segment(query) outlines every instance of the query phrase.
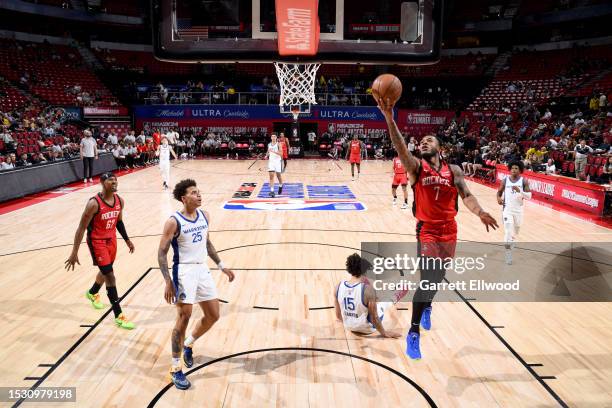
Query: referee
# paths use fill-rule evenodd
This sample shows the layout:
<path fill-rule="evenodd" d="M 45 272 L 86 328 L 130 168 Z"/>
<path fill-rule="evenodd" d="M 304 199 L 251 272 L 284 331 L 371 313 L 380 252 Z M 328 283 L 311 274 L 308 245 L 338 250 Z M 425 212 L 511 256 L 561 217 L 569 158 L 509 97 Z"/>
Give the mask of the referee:
<path fill-rule="evenodd" d="M 93 172 L 93 165 L 94 159 L 98 159 L 98 154 L 97 143 L 95 139 L 94 139 L 90 130 L 86 129 L 84 132 L 84 136 L 81 141 L 80 146 L 80 155 L 83 160 L 84 168 L 84 183 L 88 183 L 87 182 L 89 178 L 89 182 L 93 182 L 92 174 Z"/>

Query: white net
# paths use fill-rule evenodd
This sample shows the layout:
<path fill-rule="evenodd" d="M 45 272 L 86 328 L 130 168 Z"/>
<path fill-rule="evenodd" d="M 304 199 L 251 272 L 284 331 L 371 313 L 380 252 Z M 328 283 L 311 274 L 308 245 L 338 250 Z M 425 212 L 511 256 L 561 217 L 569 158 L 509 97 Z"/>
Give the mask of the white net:
<path fill-rule="evenodd" d="M 280 84 L 281 92 L 280 100 L 279 104 L 281 113 L 291 113 L 296 121 L 300 113 L 308 113 L 311 104 L 316 104 L 315 89 L 316 73 L 321 64 L 317 63 L 308 63 L 304 64 L 275 62 L 274 64 Z"/>

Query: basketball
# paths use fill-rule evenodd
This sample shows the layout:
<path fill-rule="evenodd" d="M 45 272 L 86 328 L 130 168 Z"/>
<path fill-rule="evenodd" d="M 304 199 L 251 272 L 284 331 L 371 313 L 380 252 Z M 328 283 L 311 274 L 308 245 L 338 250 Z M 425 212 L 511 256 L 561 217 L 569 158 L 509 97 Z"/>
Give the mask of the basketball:
<path fill-rule="evenodd" d="M 394 106 L 401 96 L 402 92 L 402 85 L 400 80 L 395 76 L 391 74 L 382 74 L 375 79 L 372 86 L 372 94 L 374 98 L 377 102 L 377 104 L 381 97 L 383 100 L 390 99 L 390 100 Z"/>

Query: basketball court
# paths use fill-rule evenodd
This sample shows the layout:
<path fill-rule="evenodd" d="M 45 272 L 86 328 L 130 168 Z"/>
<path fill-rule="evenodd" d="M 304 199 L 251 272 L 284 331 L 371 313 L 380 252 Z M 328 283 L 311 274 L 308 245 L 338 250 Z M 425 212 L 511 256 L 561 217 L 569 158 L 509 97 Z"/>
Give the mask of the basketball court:
<path fill-rule="evenodd" d="M 421 335 L 422 360 L 408 359 L 404 335 L 411 324 L 411 293 L 385 317 L 385 326 L 404 333 L 399 339 L 384 339 L 377 335 L 360 336 L 344 329 L 334 313 L 334 286 L 346 277 L 345 258 L 361 251 L 363 242 L 416 243 L 416 220 L 410 211 L 391 205 L 392 162 L 371 160 L 362 161 L 360 178 L 351 181 L 349 162 L 323 159 L 291 160 L 284 177 L 285 194 L 270 199 L 266 160 L 173 160 L 171 185 L 185 178 L 195 178 L 203 198 L 202 208 L 210 213 L 210 235 L 225 264 L 237 274 L 232 284 L 209 262 L 222 304 L 220 321 L 194 345 L 195 365 L 184 372 L 193 386 L 184 392 L 175 388 L 169 378 L 171 334 L 177 311 L 164 301 L 164 281 L 158 268 L 157 251 L 164 223 L 181 205 L 160 187 L 159 169 L 151 167 L 120 176 L 118 192 L 125 201 L 123 218 L 137 250 L 131 255 L 120 239 L 115 269 L 122 309 L 138 327 L 130 332 L 116 328 L 106 296 L 104 310 L 94 310 L 84 296 L 96 273 L 85 244 L 81 246 L 75 271 L 63 269 L 86 201 L 101 189 L 98 183 L 0 215 L 0 266 L 0 315 L 5 328 L 0 343 L 0 387 L 76 387 L 76 402 L 54 405 L 104 407 L 379 407 L 597 407 L 612 406 L 612 306 L 605 302 L 549 302 L 483 302 L 457 290 L 453 301 L 434 302 L 433 329 Z M 209 2 L 152 1 L 153 44 L 157 58 L 178 63 L 275 62 L 282 90 L 279 109 L 299 127 L 300 116 L 310 114 L 318 65 L 326 62 L 375 65 L 386 64 L 413 65 L 434 63 L 439 59 L 443 0 L 426 0 L 414 2 L 385 1 L 380 4 L 400 33 L 401 42 L 384 41 L 374 32 L 358 34 L 346 25 L 369 10 L 351 6 L 343 0 L 300 1 L 234 0 L 221 3 L 231 6 L 211 9 Z M 527 202 L 518 247 L 522 243 L 582 242 L 605 248 L 612 239 L 612 230 L 534 202 Z M 459 242 L 504 246 L 504 229 L 487 232 L 479 220 L 460 203 L 457 217 Z M 585 267 L 598 273 L 565 277 L 569 284 L 587 278 L 586 290 L 609 292 L 612 284 L 612 264 L 591 258 Z M 466 180 L 482 207 L 500 222 L 501 212 L 494 188 Z M 558 255 L 524 246 L 520 258 L 546 262 Z M 520 263 L 498 266 L 505 276 L 526 272 Z M 195 307 L 190 330 L 202 311 Z M 289 27 L 286 32 L 276 32 L 276 26 Z"/>
<path fill-rule="evenodd" d="M 251 195 L 256 198 L 267 178 L 266 161 L 174 161 L 172 171 L 174 182 L 186 177 L 195 177 L 203 194 L 203 208 L 211 214 L 211 237 L 226 264 L 237 273 L 231 285 L 217 270 L 212 270 L 222 301 L 220 322 L 194 346 L 195 366 L 187 372 L 193 387 L 187 391 L 176 390 L 168 380 L 171 330 L 176 311 L 163 300 L 164 283 L 157 265 L 157 249 L 164 220 L 180 206 L 168 192 L 160 191 L 158 169 L 154 167 L 119 177 L 119 192 L 126 202 L 124 218 L 137 250 L 131 256 L 121 241 L 115 270 L 124 311 L 139 326 L 133 332 L 116 329 L 107 300 L 105 310 L 95 311 L 82 295 L 96 274 L 84 244 L 79 254 L 81 265 L 73 272 L 64 271 L 63 261 L 69 255 L 73 233 L 86 200 L 100 189 L 98 184 L 0 216 L 0 231 L 6 243 L 1 252 L 3 274 L 1 299 L 4 334 L 2 341 L 2 386 L 76 386 L 78 406 L 320 406 L 605 406 L 610 402 L 612 312 L 608 303 L 515 303 L 441 302 L 434 304 L 433 329 L 422 337 L 423 360 L 411 361 L 405 354 L 405 339 L 383 339 L 375 335 L 364 337 L 345 331 L 333 314 L 333 285 L 345 278 L 344 261 L 352 252 L 359 252 L 362 241 L 415 242 L 415 221 L 410 212 L 391 206 L 389 188 L 391 173 L 389 162 L 367 161 L 359 181 L 351 182 L 346 162 L 319 160 L 292 161 L 285 175 L 288 183 L 323 186 L 347 186 L 366 211 L 228 210 L 223 208 L 243 183 L 257 183 Z M 528 203 L 521 238 L 527 241 L 563 241 L 570 234 L 575 241 L 610 241 L 611 231 L 534 203 Z M 503 242 L 503 231 L 486 232 L 478 219 L 461 207 L 458 217 L 460 241 Z M 499 217 L 501 211 L 495 200 L 495 189 L 468 182 L 484 209 Z M 403 333 L 410 323 L 410 302 L 400 302 L 387 324 Z"/>

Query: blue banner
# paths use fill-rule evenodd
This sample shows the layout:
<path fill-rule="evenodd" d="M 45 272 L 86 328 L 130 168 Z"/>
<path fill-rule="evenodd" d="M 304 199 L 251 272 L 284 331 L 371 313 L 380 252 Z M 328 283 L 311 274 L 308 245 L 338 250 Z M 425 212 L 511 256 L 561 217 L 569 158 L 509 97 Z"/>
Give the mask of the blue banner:
<path fill-rule="evenodd" d="M 76 120 L 82 120 L 82 109 L 79 107 L 63 107 L 66 113 L 66 117 L 67 119 Z"/>
<path fill-rule="evenodd" d="M 199 119 L 236 120 L 242 120 L 269 119 L 273 120 L 290 118 L 290 115 L 284 115 L 279 112 L 279 107 L 275 105 L 147 105 L 134 107 L 135 120 L 150 119 L 195 120 Z M 310 114 L 301 115 L 300 119 L 346 121 L 375 121 L 384 122 L 384 118 L 377 107 L 317 106 L 312 106 Z"/>

